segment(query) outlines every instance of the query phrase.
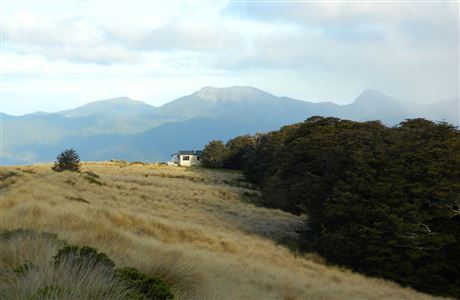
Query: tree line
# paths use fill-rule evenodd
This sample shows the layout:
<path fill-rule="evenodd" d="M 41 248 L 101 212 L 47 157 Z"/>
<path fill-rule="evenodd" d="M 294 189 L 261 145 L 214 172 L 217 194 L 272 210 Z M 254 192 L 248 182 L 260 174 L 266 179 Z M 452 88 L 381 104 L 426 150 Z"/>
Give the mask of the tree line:
<path fill-rule="evenodd" d="M 248 180 L 259 185 L 262 192 L 262 204 L 268 207 L 278 208 L 297 214 L 306 214 L 306 221 L 301 231 L 300 245 L 303 250 L 318 252 L 331 263 L 347 266 L 358 272 L 389 279 L 432 294 L 460 297 L 460 196 L 460 133 L 458 128 L 443 122 L 437 123 L 422 119 L 407 120 L 394 127 L 386 127 L 379 121 L 357 122 L 335 118 L 312 117 L 303 122 L 283 127 L 279 130 L 263 134 L 240 136 L 226 142 L 212 141 L 205 147 L 202 157 L 203 164 L 207 167 L 237 169 L 242 170 Z"/>

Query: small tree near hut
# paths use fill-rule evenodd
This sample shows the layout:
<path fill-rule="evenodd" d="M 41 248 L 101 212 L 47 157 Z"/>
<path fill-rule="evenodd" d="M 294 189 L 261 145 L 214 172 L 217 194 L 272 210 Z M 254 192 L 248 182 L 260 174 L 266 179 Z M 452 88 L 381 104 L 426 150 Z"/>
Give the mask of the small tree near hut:
<path fill-rule="evenodd" d="M 224 160 L 226 157 L 226 150 L 225 145 L 222 141 L 218 140 L 213 140 L 208 143 L 205 147 L 201 156 L 201 159 L 203 166 L 211 168 L 222 168 Z"/>
<path fill-rule="evenodd" d="M 68 171 L 79 172 L 80 170 L 80 161 L 78 153 L 72 148 L 65 150 L 58 155 L 55 162 L 53 167 L 51 168 L 55 171 L 59 172 L 64 171 Z"/>

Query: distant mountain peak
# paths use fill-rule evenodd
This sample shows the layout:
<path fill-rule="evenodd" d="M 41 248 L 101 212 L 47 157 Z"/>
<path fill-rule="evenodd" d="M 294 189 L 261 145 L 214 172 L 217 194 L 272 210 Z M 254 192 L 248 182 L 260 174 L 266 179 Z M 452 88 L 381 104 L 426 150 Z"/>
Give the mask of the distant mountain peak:
<path fill-rule="evenodd" d="M 73 109 L 59 112 L 60 115 L 67 117 L 80 117 L 94 115 L 117 116 L 127 115 L 131 115 L 146 112 L 150 112 L 154 110 L 154 107 L 141 101 L 136 100 L 126 97 L 118 97 L 109 99 L 94 101 Z"/>
<path fill-rule="evenodd" d="M 135 100 L 125 96 L 121 97 L 118 97 L 101 100 L 99 100 L 92 102 L 88 103 L 88 104 L 100 102 L 116 104 L 122 104 L 142 102 L 142 101 Z"/>
<path fill-rule="evenodd" d="M 390 102 L 397 101 L 397 100 L 391 97 L 386 95 L 380 91 L 379 90 L 371 89 L 365 89 L 356 99 L 354 102 L 357 103 L 369 103 L 367 102 L 376 103 L 387 102 L 392 101 Z"/>
<path fill-rule="evenodd" d="M 194 93 L 193 95 L 205 100 L 213 102 L 222 101 L 239 101 L 250 100 L 256 98 L 271 96 L 270 94 L 256 88 L 248 86 L 236 86 L 220 88 L 213 87 L 207 86 Z"/>
<path fill-rule="evenodd" d="M 372 89 L 366 89 L 360 94 L 366 96 L 385 95 L 379 90 L 373 89 Z"/>

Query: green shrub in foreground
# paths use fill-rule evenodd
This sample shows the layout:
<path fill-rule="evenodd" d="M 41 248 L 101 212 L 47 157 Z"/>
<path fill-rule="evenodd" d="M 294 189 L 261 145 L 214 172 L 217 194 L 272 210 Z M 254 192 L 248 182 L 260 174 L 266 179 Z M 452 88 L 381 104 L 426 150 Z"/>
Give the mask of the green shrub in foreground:
<path fill-rule="evenodd" d="M 97 270 L 103 270 L 108 276 L 113 277 L 129 290 L 128 299 L 134 299 L 164 300 L 173 299 L 173 295 L 167 285 L 160 279 L 154 278 L 142 273 L 136 269 L 131 267 L 127 267 L 113 270 L 115 263 L 104 253 L 99 253 L 96 249 L 88 247 L 68 246 L 64 246 L 54 258 L 55 267 L 65 263 L 80 268 Z"/>
<path fill-rule="evenodd" d="M 115 269 L 115 276 L 125 284 L 129 288 L 133 290 L 129 297 L 132 299 L 141 299 L 162 300 L 166 300 L 174 298 L 169 288 L 162 280 L 148 276 L 145 274 L 140 272 L 136 269 L 131 267 L 124 267 L 126 268 Z"/>
<path fill-rule="evenodd" d="M 97 267 L 103 268 L 110 272 L 115 265 L 113 261 L 104 253 L 98 253 L 96 249 L 89 247 L 66 246 L 60 250 L 54 258 L 55 265 L 66 264 L 66 263 L 78 266 L 82 268 L 88 268 L 93 269 Z"/>

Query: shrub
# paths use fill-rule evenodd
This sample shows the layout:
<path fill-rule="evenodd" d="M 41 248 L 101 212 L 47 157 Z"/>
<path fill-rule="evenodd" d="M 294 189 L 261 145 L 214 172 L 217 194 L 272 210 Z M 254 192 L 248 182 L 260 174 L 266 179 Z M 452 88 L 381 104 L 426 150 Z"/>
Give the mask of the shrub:
<path fill-rule="evenodd" d="M 10 231 L 0 231 L 0 299 L 107 299 L 122 300 L 133 299 L 145 299 L 162 300 L 173 299 L 173 295 L 167 285 L 161 280 L 146 275 L 133 268 L 126 268 L 114 270 L 114 263 L 107 255 L 89 247 L 68 246 L 64 240 L 59 240 L 55 234 L 21 229 Z"/>
<path fill-rule="evenodd" d="M 57 157 L 53 167 L 51 168 L 55 171 L 59 172 L 64 171 L 68 171 L 79 172 L 80 170 L 80 161 L 79 156 L 75 150 L 71 148 L 63 151 Z"/>
<path fill-rule="evenodd" d="M 104 253 L 99 253 L 96 249 L 88 247 L 68 246 L 64 246 L 57 254 L 54 258 L 54 263 L 56 267 L 64 265 L 81 270 L 96 270 L 103 273 L 108 277 L 112 277 L 128 290 L 128 299 L 134 299 L 163 300 L 173 299 L 173 295 L 168 287 L 162 280 L 148 276 L 134 268 L 128 267 L 113 270 L 115 263 Z"/>
<path fill-rule="evenodd" d="M 255 138 L 248 135 L 239 136 L 230 140 L 226 143 L 226 156 L 223 163 L 224 168 L 241 170 L 244 166 L 244 160 L 246 155 L 252 148 L 254 144 Z"/>
<path fill-rule="evenodd" d="M 93 269 L 98 268 L 105 269 L 110 273 L 115 265 L 113 261 L 104 253 L 99 253 L 96 249 L 89 247 L 66 246 L 59 250 L 57 254 L 54 258 L 55 265 L 57 266 L 61 264 L 68 264 L 80 267 L 81 268 Z"/>
<path fill-rule="evenodd" d="M 169 288 L 162 280 L 148 276 L 140 272 L 136 269 L 131 267 L 124 267 L 126 268 L 115 269 L 115 276 L 125 284 L 128 288 L 132 289 L 132 293 L 130 295 L 131 300 L 132 299 L 165 300 L 172 299 L 174 298 Z"/>
<path fill-rule="evenodd" d="M 221 168 L 226 157 L 226 150 L 225 146 L 223 142 L 218 140 L 214 140 L 210 142 L 205 146 L 205 147 L 202 154 L 201 159 L 203 166 L 213 168 Z"/>

